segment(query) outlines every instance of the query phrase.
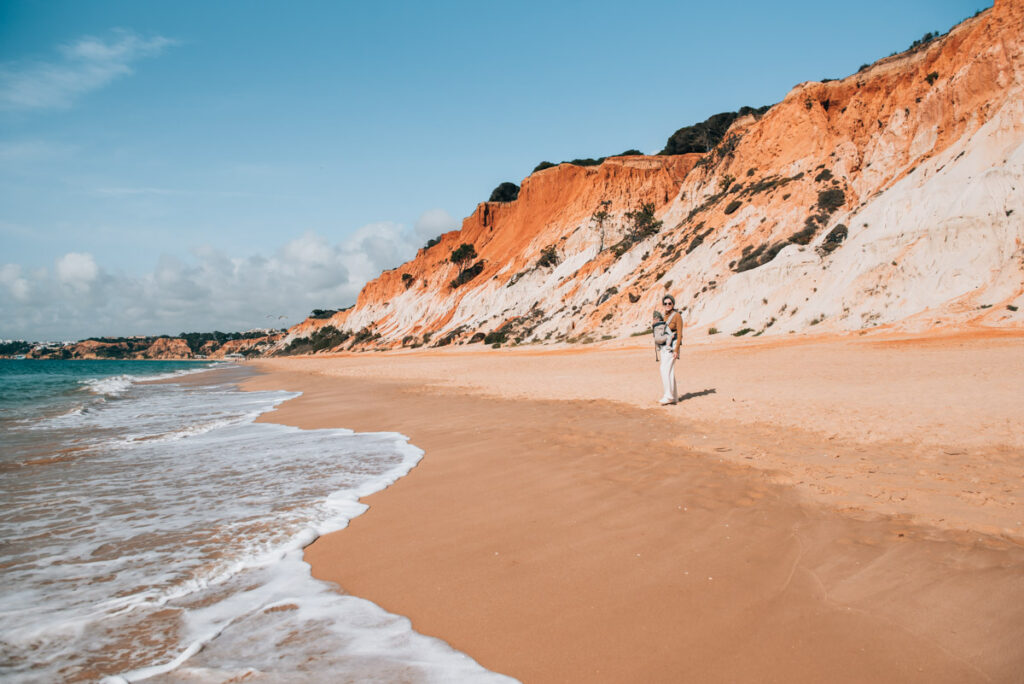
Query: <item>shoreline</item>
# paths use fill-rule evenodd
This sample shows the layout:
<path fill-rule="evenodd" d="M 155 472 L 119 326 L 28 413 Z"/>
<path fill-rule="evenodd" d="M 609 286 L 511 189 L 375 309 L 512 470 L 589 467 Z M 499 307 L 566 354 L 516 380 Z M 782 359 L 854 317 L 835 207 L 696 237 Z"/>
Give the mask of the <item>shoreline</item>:
<path fill-rule="evenodd" d="M 315 575 L 411 620 L 416 631 L 442 639 L 490 669 L 529 681 L 666 681 L 686 675 L 697 681 L 756 681 L 774 677 L 790 681 L 860 681 L 881 676 L 902 681 L 1011 681 L 1024 665 L 1024 615 L 1012 607 L 1024 604 L 1024 549 L 1013 531 L 996 525 L 980 537 L 970 502 L 943 529 L 905 511 L 924 502 L 949 507 L 949 496 L 929 491 L 880 506 L 822 506 L 836 491 L 805 496 L 841 468 L 830 459 L 795 472 L 792 455 L 781 463 L 789 472 L 743 456 L 747 439 L 764 449 L 777 446 L 755 430 L 723 437 L 711 430 L 711 449 L 693 450 L 694 427 L 704 416 L 673 417 L 671 410 L 722 397 L 699 391 L 675 408 L 643 408 L 620 402 L 564 396 L 593 390 L 595 381 L 563 361 L 567 357 L 614 364 L 602 380 L 613 384 L 640 367 L 649 371 L 637 383 L 657 390 L 654 364 L 624 364 L 621 355 L 643 355 L 640 348 L 486 353 L 460 351 L 265 360 L 253 364 L 262 372 L 242 386 L 303 391 L 259 420 L 311 427 L 400 432 L 427 453 L 419 465 L 389 488 L 363 500 L 371 507 L 344 530 L 326 535 L 305 550 Z M 678 374 L 684 393 L 696 379 L 685 370 L 720 353 L 728 366 L 765 349 L 730 348 L 685 350 Z M 814 374 L 814 357 L 851 341 L 801 343 L 801 367 Z M 967 351 L 967 365 L 990 353 L 1016 363 L 1016 354 L 996 340 Z M 727 429 L 744 425 L 713 405 Z M 617 390 L 629 399 L 636 387 L 618 382 Z M 863 363 L 856 341 L 846 353 Z M 1011 371 L 994 384 L 1015 379 Z"/>

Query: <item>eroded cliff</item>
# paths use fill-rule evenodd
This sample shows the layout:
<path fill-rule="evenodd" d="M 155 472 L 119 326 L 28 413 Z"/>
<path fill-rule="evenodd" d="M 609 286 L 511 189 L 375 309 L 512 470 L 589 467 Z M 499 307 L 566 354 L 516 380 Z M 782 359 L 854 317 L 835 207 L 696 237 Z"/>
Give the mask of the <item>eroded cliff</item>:
<path fill-rule="evenodd" d="M 1024 1 L 1000 0 L 994 7 L 911 51 L 882 60 L 842 80 L 802 83 L 762 116 L 737 118 L 718 147 L 703 155 L 615 157 L 594 168 L 563 164 L 528 176 L 515 202 L 483 202 L 462 225 L 411 261 L 365 285 L 354 307 L 323 320 L 308 320 L 290 330 L 282 345 L 329 324 L 342 332 L 328 348 L 373 348 L 497 340 L 525 342 L 582 341 L 624 336 L 644 328 L 662 292 L 675 293 L 691 333 L 703 338 L 713 332 L 771 335 L 825 330 L 850 331 L 897 327 L 916 330 L 969 325 L 1024 327 L 1024 104 Z M 661 230 L 633 242 L 629 214 L 651 204 Z M 476 254 L 461 263 L 452 263 L 452 254 L 464 243 Z M 608 211 L 604 234 L 592 216 L 601 209 Z"/>

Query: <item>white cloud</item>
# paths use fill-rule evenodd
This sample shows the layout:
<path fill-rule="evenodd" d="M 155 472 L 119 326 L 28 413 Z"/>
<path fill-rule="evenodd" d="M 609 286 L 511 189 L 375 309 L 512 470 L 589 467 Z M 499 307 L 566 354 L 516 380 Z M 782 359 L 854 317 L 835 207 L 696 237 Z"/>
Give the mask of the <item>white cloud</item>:
<path fill-rule="evenodd" d="M 400 225 L 392 222 L 379 222 L 366 225 L 359 229 L 340 246 L 340 257 L 351 272 L 354 278 L 365 282 L 379 274 L 384 268 L 393 268 L 414 256 L 418 246 L 415 239 Z"/>
<path fill-rule="evenodd" d="M 418 237 L 423 241 L 435 238 L 441 234 L 448 231 L 453 230 L 457 227 L 457 220 L 443 209 L 436 208 L 425 211 L 417 220 L 415 224 L 414 229 Z"/>
<path fill-rule="evenodd" d="M 58 279 L 61 283 L 69 286 L 78 291 L 88 290 L 99 274 L 99 269 L 92 255 L 87 253 L 68 253 L 56 261 L 56 271 Z"/>
<path fill-rule="evenodd" d="M 0 265 L 0 338 L 75 339 L 98 335 L 175 334 L 185 331 L 242 330 L 257 327 L 279 327 L 296 323 L 314 308 L 338 308 L 352 304 L 363 285 L 386 268 L 393 268 L 414 256 L 420 241 L 409 229 L 387 222 L 366 225 L 344 240 L 335 243 L 311 231 L 287 242 L 269 255 L 231 256 L 209 246 L 195 248 L 185 260 L 164 254 L 148 273 L 138 276 L 111 274 L 88 253 L 70 253 L 58 258 L 53 271 L 41 270 L 28 273 L 18 264 Z"/>
<path fill-rule="evenodd" d="M 61 108 L 70 106 L 78 97 L 103 87 L 118 78 L 133 73 L 132 65 L 139 60 L 160 54 L 165 48 L 175 44 L 173 40 L 159 36 L 145 38 L 129 31 L 119 30 L 108 40 L 88 36 L 59 48 L 60 56 L 50 61 L 12 62 L 0 64 L 0 110 L 27 110 Z"/>
<path fill-rule="evenodd" d="M 0 267 L 0 284 L 7 287 L 9 295 L 15 300 L 21 302 L 27 301 L 30 292 L 28 282 L 22 275 L 20 266 L 12 264 L 6 264 Z"/>

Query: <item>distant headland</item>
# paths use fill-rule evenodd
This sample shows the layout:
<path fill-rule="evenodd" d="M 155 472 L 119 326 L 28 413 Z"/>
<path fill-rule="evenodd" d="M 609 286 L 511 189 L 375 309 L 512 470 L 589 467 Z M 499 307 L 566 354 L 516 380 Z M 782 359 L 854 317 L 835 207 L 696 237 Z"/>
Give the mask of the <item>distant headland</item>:
<path fill-rule="evenodd" d="M 263 354 L 284 336 L 285 331 L 276 329 L 253 329 L 248 331 L 224 333 L 220 331 L 181 333 L 176 336 L 162 335 L 154 336 L 92 337 L 77 341 L 46 341 L 0 340 L 0 358 L 49 359 L 64 360 L 87 359 L 156 360 L 220 359 L 237 355 L 249 357 Z"/>

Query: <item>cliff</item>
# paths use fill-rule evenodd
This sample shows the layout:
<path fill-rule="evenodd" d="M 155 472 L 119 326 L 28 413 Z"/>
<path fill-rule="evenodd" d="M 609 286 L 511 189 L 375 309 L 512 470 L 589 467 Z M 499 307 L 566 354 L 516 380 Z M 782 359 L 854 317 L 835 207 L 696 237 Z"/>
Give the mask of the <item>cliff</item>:
<path fill-rule="evenodd" d="M 189 359 L 194 356 L 184 339 L 160 337 L 154 339 L 144 338 L 113 341 L 85 340 L 56 349 L 40 350 L 29 355 L 34 358 L 107 359 L 113 358 L 122 359 L 157 359 L 161 360 L 178 359 Z"/>
<path fill-rule="evenodd" d="M 273 334 L 264 336 L 245 339 L 229 340 L 222 343 L 211 341 L 204 343 L 199 352 L 211 359 L 222 359 L 229 354 L 250 354 L 268 348 L 283 338 L 285 334 Z"/>
<path fill-rule="evenodd" d="M 192 358 L 193 355 L 186 341 L 179 338 L 158 338 L 145 352 L 146 358 L 163 360 L 172 359 L 183 359 Z"/>
<path fill-rule="evenodd" d="M 77 342 L 46 346 L 37 346 L 24 353 L 28 358 L 43 359 L 125 359 L 180 360 L 199 358 L 223 359 L 227 354 L 238 353 L 250 355 L 266 351 L 284 337 L 283 333 L 254 334 L 250 332 L 248 337 L 240 339 L 210 340 L 203 343 L 198 354 L 193 352 L 188 340 L 180 337 L 138 337 L 89 339 Z M 189 334 L 204 336 L 212 334 Z"/>
<path fill-rule="evenodd" d="M 763 116 L 737 118 L 718 147 L 703 155 L 613 158 L 596 167 L 557 166 L 524 178 L 518 200 L 506 203 L 483 202 L 462 225 L 408 263 L 365 285 L 354 307 L 325 320 L 308 320 L 290 330 L 282 345 L 329 324 L 349 335 L 341 348 L 387 347 L 506 339 L 521 342 L 581 341 L 624 336 L 647 327 L 650 313 L 664 292 L 675 294 L 692 336 L 717 332 L 772 335 L 813 331 L 922 330 L 965 326 L 1024 327 L 1024 52 L 1024 0 L 999 0 L 993 8 L 961 23 L 947 34 L 837 81 L 801 83 Z M 629 215 L 646 203 L 653 204 L 661 231 L 631 243 Z M 461 265 L 450 262 L 454 249 L 471 244 L 477 256 Z M 591 215 L 604 206 L 610 214 L 603 243 Z"/>

